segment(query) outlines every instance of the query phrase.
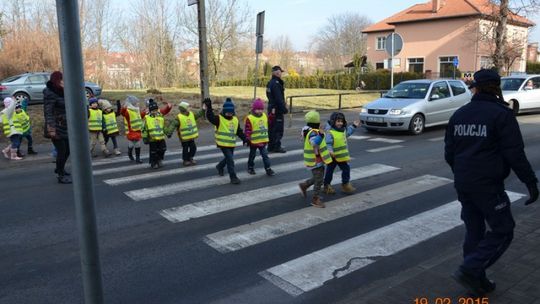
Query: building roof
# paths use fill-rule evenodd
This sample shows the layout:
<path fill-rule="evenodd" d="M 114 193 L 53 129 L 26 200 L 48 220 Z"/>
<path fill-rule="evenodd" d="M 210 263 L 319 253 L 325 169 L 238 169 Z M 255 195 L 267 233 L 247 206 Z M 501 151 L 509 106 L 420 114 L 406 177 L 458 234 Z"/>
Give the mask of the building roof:
<path fill-rule="evenodd" d="M 414 5 L 392 16 L 370 26 L 364 29 L 363 33 L 387 31 L 393 31 L 396 24 L 403 23 L 424 21 L 441 19 L 465 17 L 469 16 L 484 17 L 484 18 L 498 14 L 498 5 L 493 4 L 488 0 L 440 0 L 441 5 L 437 12 L 433 12 L 433 6 L 432 1 Z M 536 24 L 526 18 L 510 12 L 508 23 L 529 27 Z"/>

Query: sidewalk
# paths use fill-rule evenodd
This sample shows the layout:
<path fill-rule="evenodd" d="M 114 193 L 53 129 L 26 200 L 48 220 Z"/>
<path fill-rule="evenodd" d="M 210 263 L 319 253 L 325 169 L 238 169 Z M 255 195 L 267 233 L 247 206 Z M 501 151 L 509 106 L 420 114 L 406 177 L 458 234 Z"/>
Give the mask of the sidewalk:
<path fill-rule="evenodd" d="M 356 304 L 360 303 L 373 304 L 429 303 L 454 304 L 480 303 L 485 304 L 540 304 L 540 201 L 528 206 L 514 206 L 514 215 L 516 226 L 514 239 L 510 247 L 498 262 L 488 269 L 488 276 L 497 283 L 497 290 L 487 296 L 487 302 L 472 302 L 464 289 L 453 280 L 450 276 L 462 260 L 461 253 L 461 246 L 456 246 L 449 251 L 440 253 L 432 259 L 389 278 L 364 286 L 353 292 L 337 303 L 342 304 Z M 427 302 L 421 302 L 421 298 L 426 298 Z M 523 204 L 523 199 L 516 204 Z"/>

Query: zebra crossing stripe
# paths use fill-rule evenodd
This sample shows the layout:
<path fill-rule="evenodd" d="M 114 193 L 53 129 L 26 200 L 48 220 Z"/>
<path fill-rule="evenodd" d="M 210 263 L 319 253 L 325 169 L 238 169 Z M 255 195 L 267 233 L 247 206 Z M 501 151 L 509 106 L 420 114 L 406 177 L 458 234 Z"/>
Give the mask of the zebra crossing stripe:
<path fill-rule="evenodd" d="M 371 137 L 369 136 L 362 136 L 356 135 L 352 135 L 348 137 L 349 139 L 360 140 L 368 139 Z"/>
<path fill-rule="evenodd" d="M 91 165 L 96 166 L 118 163 L 120 159 L 120 161 L 122 161 L 126 160 L 127 161 L 125 156 L 121 156 L 123 157 L 114 157 L 93 161 Z M 217 148 L 215 144 L 211 145 L 203 146 L 197 148 L 197 152 L 202 152 L 209 151 L 213 150 Z M 180 151 L 172 151 L 174 152 L 167 153 L 167 155 L 172 156 L 180 155 L 183 153 Z M 242 147 L 242 143 L 238 143 L 237 142 L 236 147 Z M 144 156 L 140 159 L 148 159 L 148 156 Z"/>
<path fill-rule="evenodd" d="M 303 230 L 324 223 L 379 206 L 451 183 L 451 179 L 429 175 L 421 176 L 353 195 L 330 201 L 324 209 L 309 207 L 279 215 L 207 235 L 203 240 L 210 246 L 223 253 L 240 250 L 267 241 Z"/>
<path fill-rule="evenodd" d="M 201 179 L 187 181 L 140 189 L 125 192 L 123 193 L 135 201 L 139 201 L 156 198 L 172 195 L 189 191 L 205 188 L 212 186 L 228 184 L 230 181 L 228 177 L 214 176 Z M 296 170 L 304 167 L 303 161 L 294 161 L 296 162 L 291 162 L 272 167 L 278 174 Z M 243 172 L 238 174 L 237 173 L 238 178 L 243 181 L 267 176 L 264 174 L 252 175 Z"/>
<path fill-rule="evenodd" d="M 261 202 L 277 199 L 291 195 L 298 194 L 299 190 L 297 184 L 305 180 L 303 179 L 294 181 L 273 186 L 266 187 L 207 200 L 183 206 L 166 209 L 158 212 L 168 220 L 174 223 L 182 222 L 190 220 L 247 206 L 257 204 Z M 351 170 L 351 180 L 355 180 L 389 172 L 399 170 L 399 168 L 380 164 L 372 164 L 367 166 L 356 168 Z M 334 178 L 332 184 L 336 184 L 340 183 L 339 178 Z"/>
<path fill-rule="evenodd" d="M 391 146 L 383 147 L 379 148 L 366 150 L 366 152 L 374 153 L 379 152 L 391 150 L 400 148 L 404 148 L 403 147 L 402 145 L 395 145 Z"/>
<path fill-rule="evenodd" d="M 459 226 L 463 223 L 460 218 L 461 205 L 457 200 L 438 207 L 358 236 L 273 267 L 258 274 L 293 296 L 297 296 L 322 286 L 325 282 L 342 277 L 377 261 L 378 259 L 393 255 L 397 253 Z M 512 192 L 507 192 L 512 203 L 525 195 Z"/>
<path fill-rule="evenodd" d="M 126 184 L 138 181 L 147 180 L 185 173 L 191 173 L 205 170 L 214 168 L 216 164 L 212 162 L 212 164 L 199 165 L 195 166 L 178 168 L 156 171 L 140 174 L 118 178 L 104 180 L 104 183 L 113 186 L 119 185 Z M 293 155 L 297 155 L 303 153 L 303 149 L 298 149 L 296 150 L 289 151 L 285 154 L 280 154 L 272 155 L 272 159 L 282 158 Z M 249 158 L 243 158 L 235 160 L 236 163 L 240 163 L 247 162 Z M 220 157 L 224 154 L 219 153 Z M 200 160 L 203 158 L 197 158 Z"/>
<path fill-rule="evenodd" d="M 400 143 L 404 142 L 404 140 L 393 139 L 385 138 L 371 138 L 373 139 L 368 139 L 368 141 L 376 142 L 380 142 L 393 144 Z"/>
<path fill-rule="evenodd" d="M 428 139 L 428 141 L 436 142 L 438 141 L 442 141 L 446 138 L 444 136 L 440 137 L 432 138 Z"/>
<path fill-rule="evenodd" d="M 121 172 L 135 171 L 136 170 L 147 169 L 147 167 L 133 164 L 134 163 L 130 163 L 125 166 L 103 169 L 93 170 L 93 175 L 97 176 L 116 173 Z M 220 152 L 216 152 L 218 153 L 213 153 L 194 157 L 196 161 L 221 157 L 224 155 Z M 176 165 L 180 165 L 182 160 L 178 158 L 176 159 L 171 159 L 163 161 L 163 165 L 168 165 L 172 164 Z M 249 150 L 243 150 L 235 151 L 235 156 L 249 153 Z M 166 153 L 166 157 L 176 155 L 181 153 L 172 152 L 170 153 Z M 193 168 L 191 167 L 185 167 L 188 168 Z M 158 172 L 163 172 L 162 170 Z"/>

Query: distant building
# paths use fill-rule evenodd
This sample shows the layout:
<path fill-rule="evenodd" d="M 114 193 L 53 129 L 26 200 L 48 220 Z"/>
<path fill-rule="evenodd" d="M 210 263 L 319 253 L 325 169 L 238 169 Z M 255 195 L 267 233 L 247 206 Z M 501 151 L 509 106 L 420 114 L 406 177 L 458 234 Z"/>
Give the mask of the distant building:
<path fill-rule="evenodd" d="M 533 43 L 528 44 L 527 49 L 527 61 L 532 62 L 540 62 L 540 56 L 539 47 L 539 43 L 537 42 Z"/>
<path fill-rule="evenodd" d="M 494 24 L 488 20 L 489 16 L 497 15 L 498 7 L 487 0 L 433 0 L 426 3 L 414 5 L 364 29 L 363 33 L 367 34 L 367 59 L 376 69 L 389 68 L 388 55 L 385 50 L 387 36 L 393 32 L 400 34 L 403 38 L 404 44 L 403 50 L 394 58 L 394 71 L 404 71 L 417 72 L 446 77 L 452 74 L 454 58 L 458 60 L 459 64 L 458 68 L 462 71 L 474 71 L 484 67 L 492 66 L 491 54 L 494 48 Z M 524 17 L 510 13 L 507 28 L 507 37 L 515 56 L 513 62 L 509 62 L 508 72 L 524 72 L 526 67 L 526 57 L 528 29 L 535 24 Z"/>

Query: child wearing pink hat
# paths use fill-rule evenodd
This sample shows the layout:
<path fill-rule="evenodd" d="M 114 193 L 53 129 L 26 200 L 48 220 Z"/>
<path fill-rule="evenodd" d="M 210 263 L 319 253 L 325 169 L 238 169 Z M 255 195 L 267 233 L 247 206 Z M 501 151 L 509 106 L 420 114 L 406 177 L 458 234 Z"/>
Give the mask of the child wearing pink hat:
<path fill-rule="evenodd" d="M 264 102 L 258 98 L 252 102 L 252 110 L 245 119 L 245 134 L 248 140 L 250 148 L 250 151 L 248 159 L 248 173 L 253 175 L 256 174 L 254 167 L 254 160 L 258 149 L 262 159 L 267 176 L 272 176 L 276 173 L 271 168 L 271 166 L 267 150 L 267 145 L 269 141 L 268 132 L 268 118 L 264 111 Z"/>

